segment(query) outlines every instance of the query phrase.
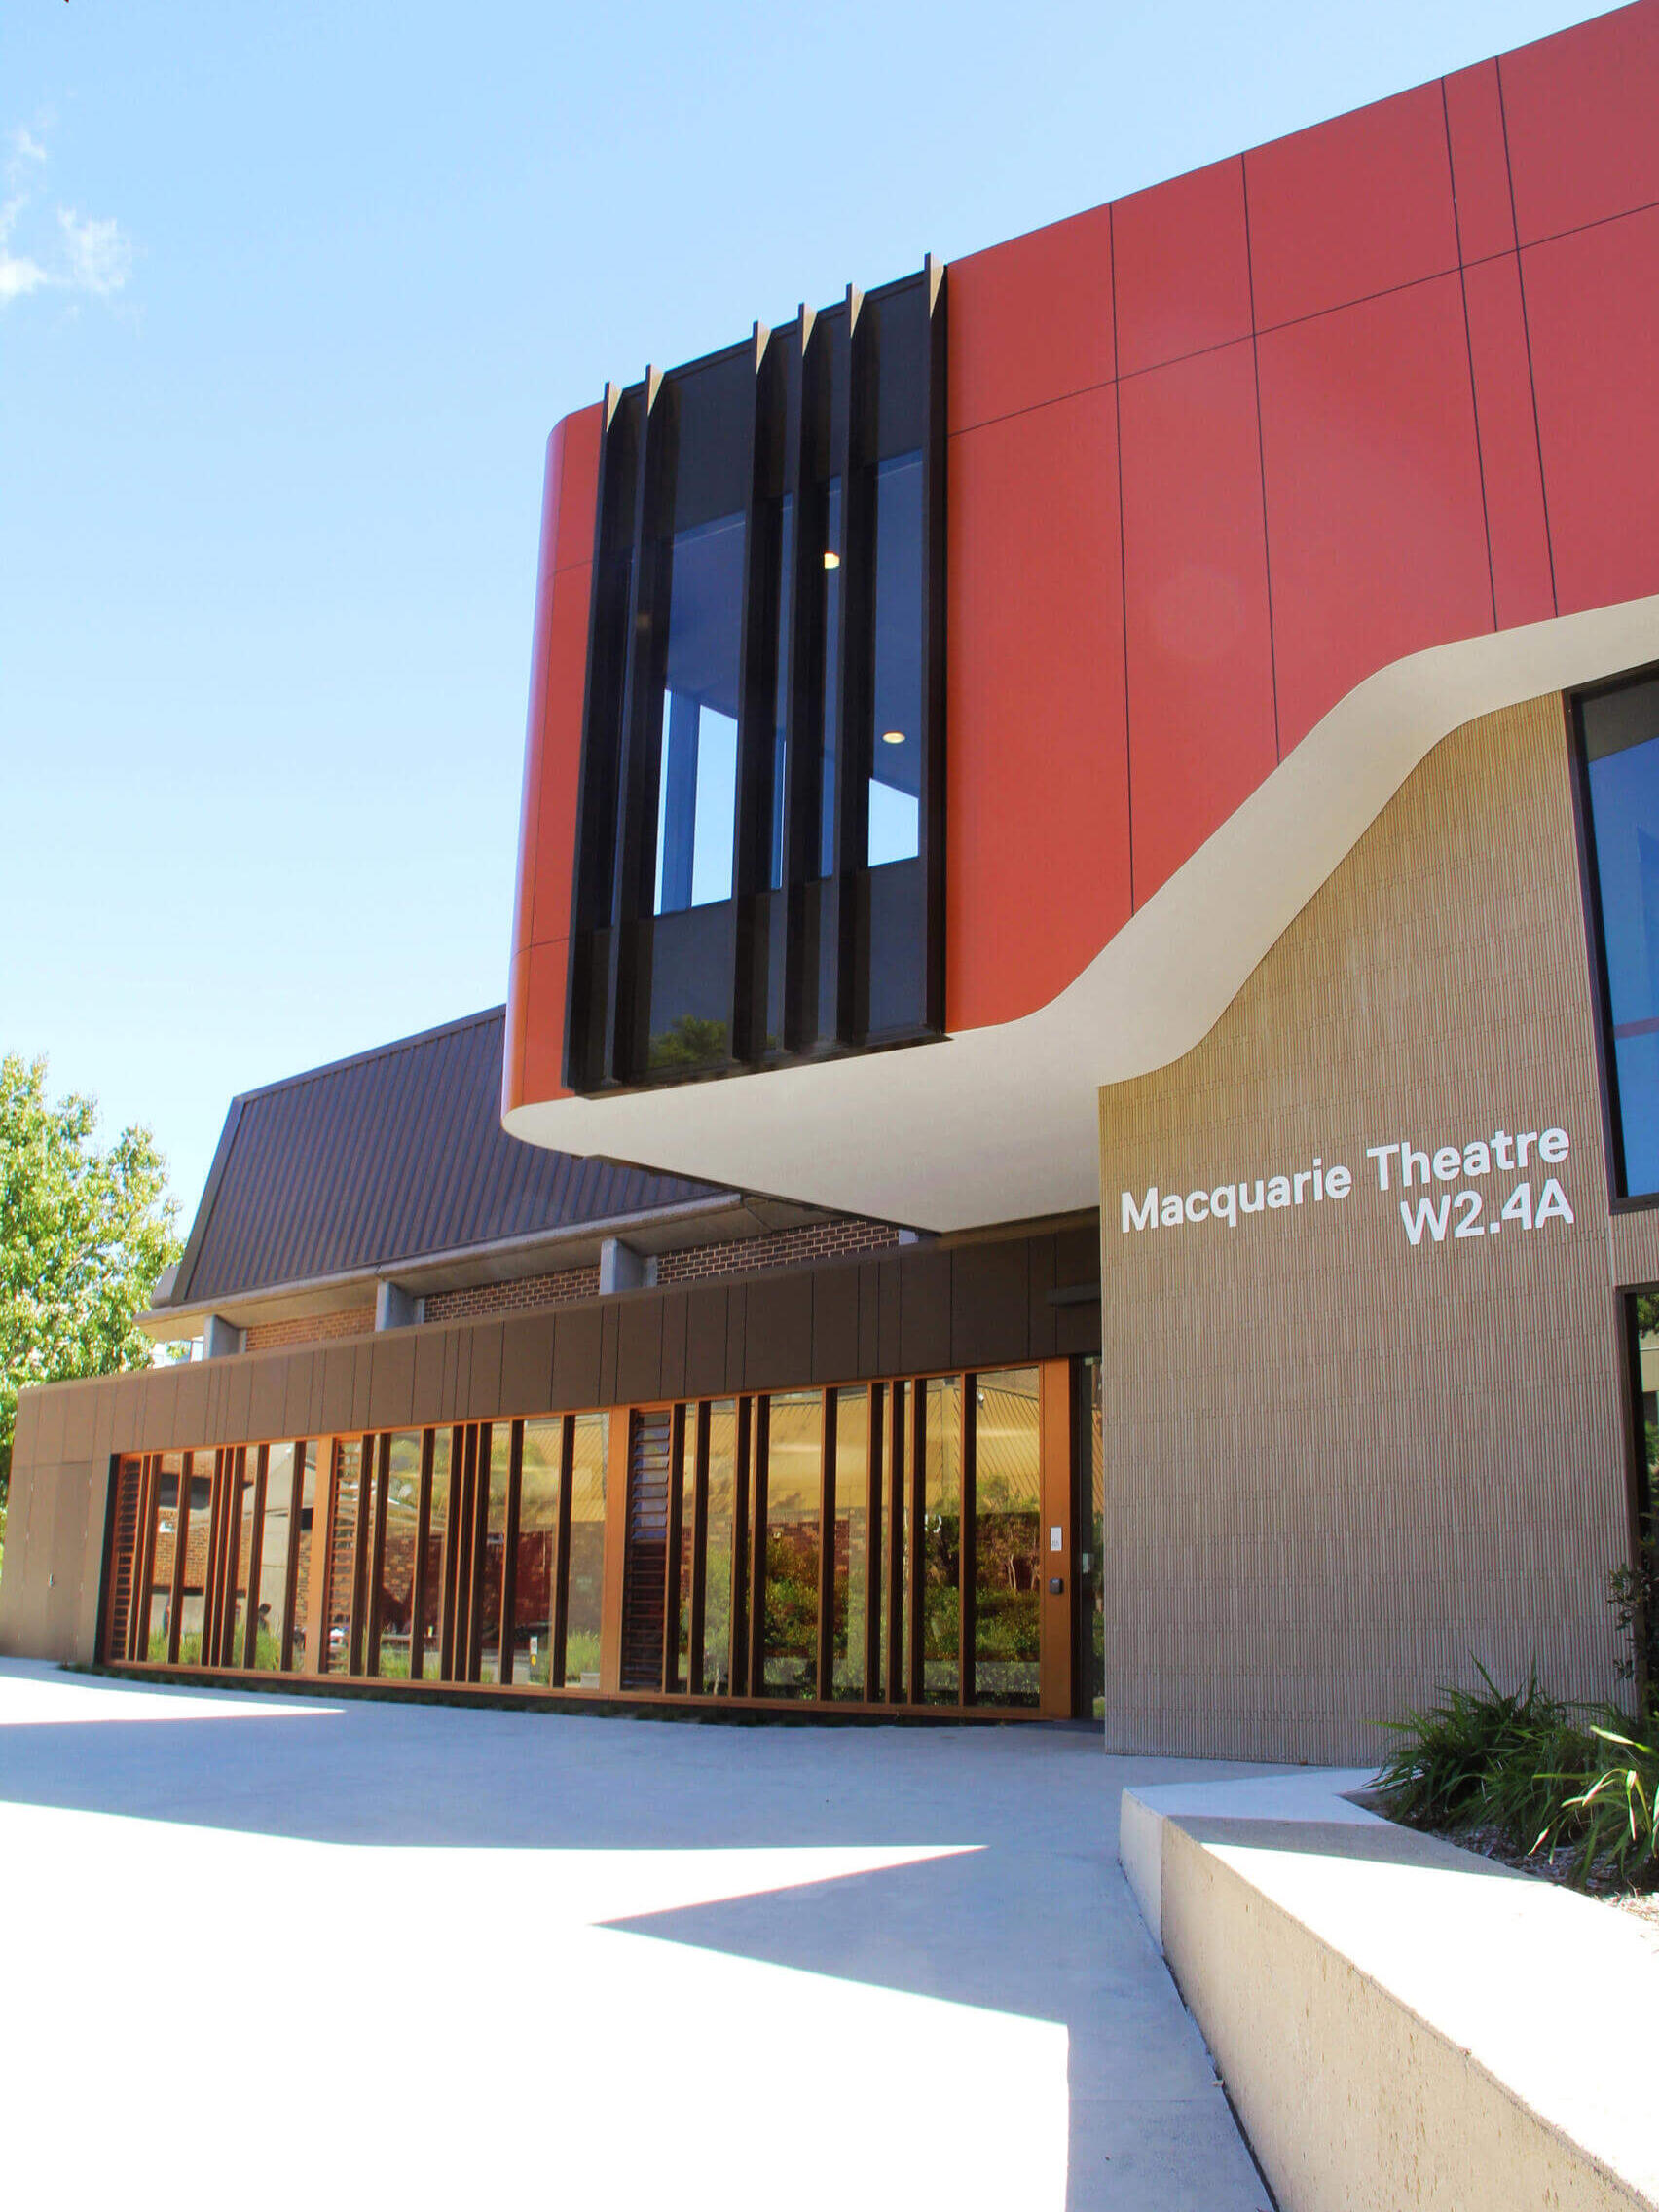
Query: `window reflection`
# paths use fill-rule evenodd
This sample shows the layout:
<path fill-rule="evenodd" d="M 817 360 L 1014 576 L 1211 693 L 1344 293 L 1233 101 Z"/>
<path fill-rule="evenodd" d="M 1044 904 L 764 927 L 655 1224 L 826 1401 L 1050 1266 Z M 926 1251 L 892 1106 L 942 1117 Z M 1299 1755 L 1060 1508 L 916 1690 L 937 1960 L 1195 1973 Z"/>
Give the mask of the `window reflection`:
<path fill-rule="evenodd" d="M 1584 700 L 1581 705 L 1608 1008 L 1612 1068 L 1619 1124 L 1621 1187 L 1628 1196 L 1659 1193 L 1659 679 Z"/>
<path fill-rule="evenodd" d="M 333 1493 L 329 1517 L 330 1544 L 326 1566 L 325 1637 L 321 1660 L 322 1671 L 343 1674 L 353 1672 L 351 1647 L 357 1541 L 367 1446 L 336 1444 L 333 1458 Z"/>
<path fill-rule="evenodd" d="M 311 1665 L 311 1584 L 313 1566 L 326 1567 L 314 1560 L 317 1532 L 314 1526 L 317 1497 L 317 1444 L 309 1441 L 297 1448 L 300 1454 L 298 1489 L 298 1529 L 289 1538 L 295 1550 L 290 1575 L 290 1627 L 284 1663 L 293 1672 L 307 1672 Z"/>
<path fill-rule="evenodd" d="M 772 1395 L 768 1406 L 762 1691 L 764 1695 L 811 1698 L 817 1694 L 823 1419 L 821 1396 L 815 1391 Z"/>
<path fill-rule="evenodd" d="M 143 1655 L 152 1662 L 165 1663 L 168 1660 L 172 1613 L 172 1595 L 179 1530 L 181 1487 L 184 1482 L 184 1454 L 170 1453 L 162 1456 L 157 1479 L 149 1585 L 144 1608 L 146 1632 Z"/>
<path fill-rule="evenodd" d="M 1039 1701 L 1041 1602 L 1039 1371 L 1028 1368 L 981 1375 L 975 1379 L 975 1697 L 978 1702 L 1034 1707 Z"/>
<path fill-rule="evenodd" d="M 961 1380 L 956 1377 L 931 1379 L 925 1385 L 925 1497 L 920 1548 L 920 1590 L 917 1597 L 922 1609 L 923 1692 L 926 1703 L 958 1703 L 960 1687 L 960 1581 L 962 1511 L 961 1446 Z"/>
<path fill-rule="evenodd" d="M 835 1439 L 831 1648 L 832 1679 L 829 1693 L 835 1697 L 861 1699 L 865 1696 L 868 1610 L 869 1394 L 866 1388 L 844 1388 L 835 1393 Z"/>
<path fill-rule="evenodd" d="M 175 1659 L 181 1665 L 203 1664 L 208 1556 L 211 1541 L 214 1452 L 190 1453 L 190 1474 L 185 1494 L 186 1506 L 180 1520 L 184 1551 L 179 1602 L 179 1630 Z"/>
<path fill-rule="evenodd" d="M 525 1421 L 523 1433 L 518 1539 L 513 1570 L 514 1681 L 546 1686 L 551 1680 L 552 1651 L 551 1638 L 564 1426 L 561 1419 Z"/>
<path fill-rule="evenodd" d="M 479 1657 L 477 1680 L 493 1684 L 502 1679 L 501 1659 L 502 1610 L 507 1537 L 511 1456 L 509 1431 L 496 1435 L 488 1423 L 481 1433 L 481 1456 L 488 1452 L 488 1465 L 480 1467 L 479 1480 L 487 1482 L 487 1520 L 481 1578 L 481 1624 L 478 1636 Z"/>
<path fill-rule="evenodd" d="M 295 1485 L 295 1447 L 285 1442 L 268 1447 L 261 1515 L 252 1664 L 257 1670 L 279 1671 L 283 1663 L 283 1643 L 287 1613 L 290 1545 Z"/>
<path fill-rule="evenodd" d="M 229 1542 L 233 1564 L 219 1661 L 240 1669 L 248 1663 L 246 1644 L 252 1567 L 256 1545 L 259 1450 L 251 1447 L 232 1455 L 232 1490 Z"/>
<path fill-rule="evenodd" d="M 876 471 L 874 672 L 873 744 L 868 795 L 867 865 L 873 867 L 919 856 L 919 788 L 922 714 L 922 592 L 924 531 L 922 453 L 917 449 L 881 461 Z"/>
<path fill-rule="evenodd" d="M 573 1416 L 572 1456 L 564 1677 L 565 1686 L 594 1689 L 599 1688 L 604 1569 L 604 1530 L 609 1417 L 600 1412 Z"/>
<path fill-rule="evenodd" d="M 423 1678 L 438 1678 L 447 1672 L 448 1637 L 453 1632 L 446 1620 L 446 1600 L 455 1430 L 437 1429 L 433 1442 L 433 1464 L 417 1615 L 419 1672 Z"/>
<path fill-rule="evenodd" d="M 889 1386 L 887 1470 L 885 1488 L 886 1530 L 882 1553 L 886 1566 L 882 1633 L 882 1683 L 889 1702 L 906 1702 L 909 1696 L 908 1601 L 910 1577 L 910 1466 L 912 1385 L 900 1380 Z"/>
<path fill-rule="evenodd" d="M 423 1433 L 417 1430 L 392 1434 L 387 1455 L 384 1544 L 379 1595 L 380 1628 L 376 1670 L 382 1677 L 408 1678 L 411 1672 L 411 1652 L 419 1540 Z"/>
<path fill-rule="evenodd" d="M 704 1627 L 701 1690 L 706 1694 L 726 1694 L 731 1690 L 733 1602 L 736 1550 L 735 1519 L 738 1408 L 735 1399 L 714 1401 L 709 1408 L 704 1598 Z"/>

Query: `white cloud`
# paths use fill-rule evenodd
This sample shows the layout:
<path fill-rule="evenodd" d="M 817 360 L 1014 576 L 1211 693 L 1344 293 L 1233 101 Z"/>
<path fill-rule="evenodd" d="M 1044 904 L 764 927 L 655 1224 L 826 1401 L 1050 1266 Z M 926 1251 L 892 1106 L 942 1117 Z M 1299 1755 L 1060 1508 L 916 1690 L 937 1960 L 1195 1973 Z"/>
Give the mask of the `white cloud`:
<path fill-rule="evenodd" d="M 35 197 L 28 189 L 17 189 L 0 207 L 0 309 L 41 290 L 58 290 L 108 299 L 124 288 L 131 269 L 132 245 L 115 218 L 81 217 L 75 208 L 59 204 L 55 209 L 57 228 L 55 248 L 42 254 L 13 250 L 13 237 Z M 31 167 L 41 168 L 49 159 L 44 143 L 24 126 L 9 133 L 10 152 L 5 165 L 7 183 L 21 186 Z"/>
<path fill-rule="evenodd" d="M 104 298 L 124 287 L 131 265 L 131 244 L 113 218 L 82 220 L 73 208 L 60 207 L 57 212 L 64 242 L 71 286 Z"/>

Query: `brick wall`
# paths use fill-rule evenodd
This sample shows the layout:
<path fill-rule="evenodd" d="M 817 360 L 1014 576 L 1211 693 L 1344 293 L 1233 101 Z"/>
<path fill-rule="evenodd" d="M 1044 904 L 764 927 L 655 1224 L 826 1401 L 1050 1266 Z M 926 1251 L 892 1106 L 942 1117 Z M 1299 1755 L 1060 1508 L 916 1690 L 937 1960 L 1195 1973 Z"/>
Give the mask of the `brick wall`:
<path fill-rule="evenodd" d="M 892 1227 L 853 1217 L 835 1217 L 756 1237 L 733 1239 L 665 1253 L 658 1258 L 657 1282 L 666 1285 L 734 1276 L 788 1267 L 809 1265 L 828 1258 L 897 1247 L 900 1233 Z M 599 1269 L 595 1265 L 430 1295 L 424 1305 L 427 1323 L 449 1322 L 568 1305 L 599 1296 Z M 351 1337 L 373 1332 L 374 1309 L 367 1305 L 345 1311 L 249 1327 L 246 1349 L 251 1352 Z"/>
<path fill-rule="evenodd" d="M 754 1238 L 694 1247 L 660 1255 L 656 1278 L 661 1285 L 755 1272 L 781 1267 L 802 1265 L 841 1255 L 891 1248 L 898 1244 L 899 1232 L 889 1226 L 851 1217 L 838 1217 Z"/>
<path fill-rule="evenodd" d="M 599 1271 L 596 1264 L 542 1275 L 430 1295 L 424 1304 L 426 1322 L 444 1322 L 502 1312 L 533 1309 L 592 1299 L 599 1295 Z"/>
<path fill-rule="evenodd" d="M 337 1311 L 304 1316 L 247 1327 L 245 1348 L 248 1353 L 300 1345 L 332 1341 L 373 1333 L 375 1307 L 371 1304 Z"/>

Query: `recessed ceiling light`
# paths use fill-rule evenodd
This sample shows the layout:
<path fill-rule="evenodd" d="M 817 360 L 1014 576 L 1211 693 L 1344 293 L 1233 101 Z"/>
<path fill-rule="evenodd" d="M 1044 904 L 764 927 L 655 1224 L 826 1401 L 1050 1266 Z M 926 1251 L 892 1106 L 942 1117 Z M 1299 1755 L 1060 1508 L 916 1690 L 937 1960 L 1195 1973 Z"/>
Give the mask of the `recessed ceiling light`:
<path fill-rule="evenodd" d="M 904 741 L 904 734 L 902 730 L 890 729 L 883 733 L 882 742 L 889 745 L 902 745 Z"/>
<path fill-rule="evenodd" d="M 838 569 L 840 562 L 839 553 L 833 550 L 826 550 L 823 557 L 824 566 L 827 571 Z"/>

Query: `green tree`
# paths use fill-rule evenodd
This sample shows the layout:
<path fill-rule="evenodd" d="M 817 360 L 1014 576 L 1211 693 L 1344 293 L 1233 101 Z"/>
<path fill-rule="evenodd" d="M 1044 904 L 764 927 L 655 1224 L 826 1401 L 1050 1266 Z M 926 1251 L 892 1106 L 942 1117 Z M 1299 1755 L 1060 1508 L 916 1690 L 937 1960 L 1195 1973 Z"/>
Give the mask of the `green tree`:
<path fill-rule="evenodd" d="M 180 1254 L 176 1201 L 167 1196 L 165 1162 L 148 1128 L 126 1128 L 105 1151 L 96 1146 L 97 1106 L 94 1098 L 73 1093 L 54 1103 L 47 1095 L 47 1061 L 9 1053 L 0 1059 L 0 1540 L 2 1540 L 18 1389 L 25 1385 L 146 1367 L 152 1360 L 152 1345 L 134 1326 L 161 1273 Z"/>

